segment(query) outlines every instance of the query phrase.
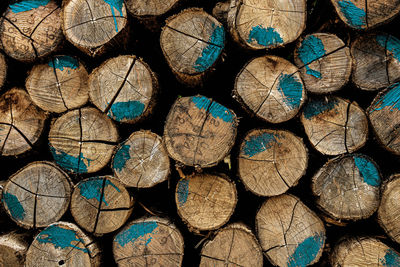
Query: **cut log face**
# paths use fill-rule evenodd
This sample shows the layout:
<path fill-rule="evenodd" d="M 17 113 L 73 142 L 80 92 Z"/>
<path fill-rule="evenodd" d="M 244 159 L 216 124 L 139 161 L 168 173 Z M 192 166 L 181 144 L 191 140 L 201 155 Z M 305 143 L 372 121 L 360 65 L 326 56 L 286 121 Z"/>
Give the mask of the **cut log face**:
<path fill-rule="evenodd" d="M 88 107 L 70 111 L 60 117 L 53 122 L 49 134 L 49 146 L 56 163 L 66 170 L 77 173 L 90 173 L 95 172 L 107 165 L 111 158 L 118 140 L 118 133 L 116 128 L 112 121 L 104 114 L 94 108 Z"/>
<path fill-rule="evenodd" d="M 27 253 L 25 267 L 44 266 L 68 266 L 73 267 L 77 266 L 100 267 L 100 251 L 96 243 L 80 229 L 74 224 L 60 221 L 49 226 L 40 232 L 35 238 L 29 248 Z"/>
<path fill-rule="evenodd" d="M 5 53 L 16 60 L 25 61 L 32 61 L 39 57 L 43 57 L 54 51 L 60 43 L 63 38 L 61 27 L 62 21 L 60 7 L 52 0 L 25 0 L 20 2 L 9 5 L 8 9 L 2 16 L 0 24 L 0 41 Z"/>
<path fill-rule="evenodd" d="M 327 162 L 315 175 L 312 180 L 312 189 L 317 198 L 316 202 L 320 208 L 335 220 L 357 220 L 370 217 L 378 208 L 380 199 L 380 192 L 381 178 L 376 165 L 369 157 L 359 154 L 352 154 L 338 157 Z"/>
<path fill-rule="evenodd" d="M 3 86 L 6 80 L 7 72 L 7 64 L 4 56 L 1 52 L 0 54 L 0 89 Z"/>
<path fill-rule="evenodd" d="M 4 189 L 2 199 L 5 209 L 10 217 L 19 225 L 25 228 L 31 228 L 44 227 L 59 220 L 68 208 L 70 200 L 71 190 L 71 182 L 67 174 L 54 164 L 49 162 L 39 161 L 30 164 L 20 170 L 9 179 Z"/>
<path fill-rule="evenodd" d="M 361 89 L 371 91 L 378 90 L 386 87 L 399 80 L 400 78 L 400 40 L 394 36 L 384 33 L 378 33 L 376 34 L 371 34 L 361 35 L 351 44 L 351 52 L 353 59 L 353 70 L 352 81 Z"/>
<path fill-rule="evenodd" d="M 41 136 L 46 118 L 46 114 L 35 105 L 34 104 L 28 94 L 23 89 L 13 88 L 0 96 L 0 154 L 4 156 L 14 156 L 25 152 L 31 149 Z"/>
<path fill-rule="evenodd" d="M 126 0 L 126 6 L 129 12 L 134 16 L 140 17 L 151 16 L 157 16 L 161 15 L 165 13 L 175 6 L 179 1 L 180 0 L 152 0 L 148 1 L 136 0 Z"/>
<path fill-rule="evenodd" d="M 253 59 L 247 63 L 237 76 L 234 87 L 234 94 L 242 104 L 259 117 L 271 123 L 280 123 L 288 120 L 294 117 L 298 112 L 306 97 L 304 86 L 297 68 L 290 62 L 282 58 L 275 56 L 264 56 Z"/>
<path fill-rule="evenodd" d="M 287 131 L 263 129 L 256 129 L 249 132 L 246 136 L 240 147 L 240 151 L 238 159 L 238 169 L 240 178 L 248 189 L 254 193 L 261 196 L 270 196 L 279 195 L 285 192 L 291 187 L 297 184 L 298 180 L 303 176 L 306 170 L 308 161 L 307 149 L 301 139 Z"/>
<path fill-rule="evenodd" d="M 313 98 L 307 103 L 301 115 L 301 119 L 306 133 L 310 141 L 314 148 L 323 154 L 328 155 L 336 155 L 354 152 L 363 146 L 367 140 L 368 132 L 368 123 L 366 115 L 356 102 L 352 102 L 348 100 L 337 97 L 330 96 L 323 98 Z"/>
<path fill-rule="evenodd" d="M 352 65 L 352 59 L 350 53 L 350 49 L 336 35 L 324 33 L 316 33 L 314 34 L 308 35 L 300 41 L 294 53 L 294 61 L 301 73 L 306 89 L 311 92 L 321 94 L 336 91 L 342 88 L 348 81 L 351 73 Z"/>
<path fill-rule="evenodd" d="M 62 55 L 63 56 L 55 56 L 47 63 L 34 66 L 29 75 L 26 82 L 26 88 L 34 103 L 44 110 L 51 112 L 61 113 L 71 109 L 77 108 L 83 106 L 88 100 L 89 95 L 87 86 L 88 74 L 84 66 L 74 57 Z"/>
<path fill-rule="evenodd" d="M 179 215 L 186 223 L 190 229 L 193 228 L 199 230 L 211 230 L 216 229 L 228 222 L 235 209 L 237 201 L 236 185 L 224 175 L 196 174 L 195 176 L 182 179 L 178 182 L 176 189 L 175 198 Z"/>
<path fill-rule="evenodd" d="M 168 220 L 157 217 L 152 217 L 144 219 L 139 219 L 131 222 L 127 225 L 114 237 L 113 244 L 113 252 L 115 260 L 120 267 L 137 266 L 146 266 L 150 265 L 159 266 L 174 266 L 178 267 L 182 265 L 184 249 L 184 241 L 182 236 L 178 229 Z"/>
<path fill-rule="evenodd" d="M 258 237 L 262 248 L 266 256 L 274 266 L 306 266 L 317 262 L 322 254 L 326 238 L 324 225 L 317 215 L 301 202 L 298 198 L 288 194 L 282 195 L 270 198 L 262 205 L 256 216 L 256 225 Z"/>
<path fill-rule="evenodd" d="M 211 240 L 205 243 L 201 252 L 201 256 L 200 267 L 216 266 L 217 267 L 231 266 L 254 267 L 263 267 L 263 257 L 261 248 L 256 238 L 249 228 L 242 224 L 234 223 L 218 231 L 215 237 Z"/>
<path fill-rule="evenodd" d="M 230 110 L 209 98 L 199 95 L 195 96 L 178 98 L 173 105 L 167 117 L 164 132 L 164 142 L 170 156 L 177 161 L 189 166 L 211 167 L 215 165 L 225 157 L 230 151 L 235 141 L 238 122 L 236 115 Z"/>
<path fill-rule="evenodd" d="M 153 187 L 153 186 L 166 180 L 170 172 L 170 161 L 166 150 L 163 144 L 161 137 L 149 131 L 142 130 L 132 133 L 128 139 L 119 145 L 114 156 L 113 157 L 112 166 L 115 176 L 124 184 L 129 187 L 146 188 Z"/>
<path fill-rule="evenodd" d="M 119 122 L 133 123 L 146 116 L 151 112 L 154 100 L 154 96 L 158 88 L 157 79 L 147 64 L 135 56 L 120 56 L 108 60 L 103 64 L 92 72 L 89 77 L 89 92 L 91 102 L 104 112 L 111 118 Z"/>
<path fill-rule="evenodd" d="M 15 267 L 23 267 L 25 260 L 25 255 L 28 248 L 28 244 L 27 243 L 22 236 L 12 232 L 8 234 L 2 235 L 0 237 L 0 266 L 8 267 L 6 266 Z"/>

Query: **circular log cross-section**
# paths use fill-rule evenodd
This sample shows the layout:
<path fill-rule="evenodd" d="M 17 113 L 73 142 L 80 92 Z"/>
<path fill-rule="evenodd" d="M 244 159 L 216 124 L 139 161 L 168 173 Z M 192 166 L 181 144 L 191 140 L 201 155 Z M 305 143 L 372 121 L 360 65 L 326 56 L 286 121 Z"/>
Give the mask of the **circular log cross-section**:
<path fill-rule="evenodd" d="M 217 266 L 230 266 L 253 267 L 263 267 L 263 256 L 261 248 L 256 238 L 249 228 L 243 224 L 235 223 L 228 226 L 218 231 L 215 237 L 211 240 L 205 243 L 201 252 L 201 256 L 200 267 Z"/>
<path fill-rule="evenodd" d="M 351 52 L 353 59 L 353 72 L 352 79 L 355 85 L 363 90 L 373 91 L 384 88 L 399 80 L 400 78 L 400 40 L 392 35 L 382 33 L 372 34 L 361 35 L 356 39 L 353 42 L 351 46 Z"/>
<path fill-rule="evenodd" d="M 127 13 L 124 2 L 123 0 L 67 0 L 63 6 L 63 30 L 67 40 L 80 49 L 91 56 L 95 56 L 104 52 L 104 46 L 114 39 L 127 25 Z"/>
<path fill-rule="evenodd" d="M 59 113 L 82 106 L 87 102 L 89 97 L 87 84 L 88 74 L 85 68 L 76 58 L 68 56 L 55 56 L 47 63 L 34 66 L 29 75 L 26 82 L 26 88 L 34 103 L 44 110 L 51 112 Z"/>
<path fill-rule="evenodd" d="M 100 235 L 112 232 L 120 228 L 127 220 L 132 212 L 133 204 L 133 200 L 123 185 L 117 180 L 109 176 L 105 176 L 101 177 L 93 177 L 80 181 L 75 187 L 71 199 L 71 213 L 78 225 L 88 232 L 89 232 L 95 235 Z"/>
<path fill-rule="evenodd" d="M 24 265 L 26 252 L 28 248 L 28 243 L 24 240 L 24 236 L 13 232 L 8 234 L 2 235 L 0 237 L 0 266 L 8 267 L 6 266 L 15 267 L 23 267 Z"/>
<path fill-rule="evenodd" d="M 114 237 L 113 244 L 113 250 L 114 258 L 119 267 L 138 266 L 163 266 L 180 267 L 182 264 L 184 249 L 184 241 L 182 236 L 178 229 L 168 220 L 156 217 L 151 217 L 144 219 L 139 219 L 131 222 L 127 225 Z"/>
<path fill-rule="evenodd" d="M 178 14 L 167 19 L 165 27 L 162 30 L 160 38 L 160 44 L 165 57 L 169 65 L 179 80 L 191 86 L 201 83 L 202 77 L 204 73 L 213 66 L 218 59 L 224 47 L 225 37 L 225 32 L 222 24 L 213 17 L 200 9 L 193 8 L 187 9 Z"/>
<path fill-rule="evenodd" d="M 314 176 L 312 180 L 312 189 L 317 198 L 316 202 L 321 209 L 334 219 L 339 221 L 343 219 L 346 220 L 357 220 L 370 217 L 378 208 L 380 199 L 380 192 L 381 178 L 376 165 L 369 157 L 359 154 L 352 154 L 338 157 L 327 162 Z"/>
<path fill-rule="evenodd" d="M 256 129 L 249 132 L 246 136 L 240 147 L 240 151 L 238 161 L 238 169 L 239 175 L 245 186 L 254 193 L 261 196 L 270 196 L 279 195 L 285 192 L 291 187 L 295 186 L 300 178 L 304 175 L 307 167 L 308 159 L 307 150 L 302 140 L 291 133 L 287 131 L 262 129 Z"/>
<path fill-rule="evenodd" d="M 262 205 L 256 216 L 256 227 L 259 241 L 266 256 L 274 266 L 306 266 L 318 262 L 323 250 L 326 238 L 324 225 L 320 218 L 297 198 L 291 195 L 285 194 L 270 198 Z"/>
<path fill-rule="evenodd" d="M 112 167 L 114 171 L 115 177 L 119 179 L 123 184 L 130 187 L 145 188 L 153 187 L 153 186 L 166 180 L 170 172 L 170 161 L 166 150 L 163 144 L 160 136 L 149 131 L 140 130 L 135 132 L 126 140 L 118 146 L 112 160 Z"/>
<path fill-rule="evenodd" d="M 180 0 L 151 0 L 147 1 L 137 0 L 126 0 L 125 3 L 128 10 L 132 15 L 136 17 L 143 18 L 151 16 L 159 16 L 165 13 L 174 7 Z"/>
<path fill-rule="evenodd" d="M 217 229 L 228 222 L 235 209 L 237 201 L 236 185 L 224 175 L 198 174 L 197 175 L 180 180 L 177 185 L 176 189 L 175 198 L 177 206 L 177 210 L 179 215 L 188 226 L 189 229 L 198 230 L 210 230 Z"/>
<path fill-rule="evenodd" d="M 6 60 L 3 54 L 1 52 L 0 55 L 0 90 L 4 84 L 6 80 L 7 72 L 7 65 Z"/>
<path fill-rule="evenodd" d="M 349 80 L 352 68 L 352 59 L 350 53 L 350 49 L 336 35 L 324 33 L 316 33 L 314 34 L 308 35 L 300 41 L 295 51 L 294 62 L 298 66 L 302 76 L 305 87 L 308 91 L 321 94 L 336 91 L 342 88 Z"/>
<path fill-rule="evenodd" d="M 154 96 L 158 88 L 158 83 L 154 74 L 146 63 L 134 56 L 129 56 L 125 55 L 110 59 L 92 72 L 89 77 L 89 93 L 91 101 L 98 108 L 105 113 L 111 118 L 119 122 L 133 123 L 146 116 L 151 112 L 154 101 Z"/>
<path fill-rule="evenodd" d="M 306 133 L 313 147 L 321 153 L 325 155 L 336 155 L 354 152 L 363 146 L 367 140 L 368 132 L 368 120 L 363 110 L 359 107 L 357 103 L 342 98 L 329 96 L 324 98 L 315 97 L 306 104 L 301 117 L 301 121 L 304 127 Z"/>
<path fill-rule="evenodd" d="M 60 221 L 49 226 L 43 230 L 36 236 L 28 250 L 26 257 L 25 267 L 48 266 L 74 267 L 79 266 L 96 267 L 100 267 L 100 251 L 96 243 L 80 229 L 75 224 Z"/>
<path fill-rule="evenodd" d="M 46 114 L 35 105 L 33 103 L 30 97 L 23 89 L 13 88 L 0 96 L 0 155 L 7 156 L 14 156 L 30 150 L 40 137 L 43 131 L 46 118 Z"/>
<path fill-rule="evenodd" d="M 52 123 L 49 134 L 49 142 L 50 150 L 57 164 L 69 171 L 76 173 L 90 173 L 95 172 L 107 165 L 111 158 L 118 139 L 118 133 L 116 128 L 112 121 L 104 114 L 94 108 L 88 107 L 80 109 L 72 110 L 61 116 Z"/>
<path fill-rule="evenodd" d="M 7 10 L 0 19 L 0 42 L 4 52 L 13 58 L 22 61 L 32 61 L 39 57 L 43 57 L 54 51 L 63 39 L 62 29 L 61 28 L 62 20 L 60 16 L 61 12 L 60 7 L 52 0 L 25 0 L 9 5 Z"/>
<path fill-rule="evenodd" d="M 237 76 L 234 87 L 234 94 L 238 101 L 259 117 L 271 123 L 280 123 L 288 120 L 294 117 L 298 112 L 306 97 L 304 86 L 297 67 L 285 59 L 275 56 L 264 56 L 253 59 L 247 63 Z"/>
<path fill-rule="evenodd" d="M 215 165 L 225 157 L 230 151 L 235 141 L 238 122 L 236 115 L 230 110 L 213 100 L 203 96 L 198 95 L 190 97 L 181 97 L 176 100 L 171 109 L 167 117 L 164 130 L 164 141 L 167 150 L 170 156 L 177 161 L 189 166 L 211 167 Z"/>
<path fill-rule="evenodd" d="M 25 228 L 31 228 L 44 227 L 59 220 L 68 208 L 71 194 L 71 182 L 67 174 L 54 164 L 49 162 L 39 161 L 30 164 L 20 170 L 15 174 L 11 176 L 4 188 L 2 199 L 5 209 L 11 218 L 19 225 Z"/>

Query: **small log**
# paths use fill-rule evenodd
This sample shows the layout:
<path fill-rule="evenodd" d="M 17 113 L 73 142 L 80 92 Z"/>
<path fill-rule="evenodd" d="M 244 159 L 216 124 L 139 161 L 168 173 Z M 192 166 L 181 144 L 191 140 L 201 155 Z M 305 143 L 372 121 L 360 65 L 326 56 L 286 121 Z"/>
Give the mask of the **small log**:
<path fill-rule="evenodd" d="M 304 127 L 306 133 L 313 147 L 321 153 L 325 155 L 337 155 L 345 153 L 350 153 L 356 151 L 364 145 L 368 136 L 368 121 L 364 112 L 357 103 L 338 97 L 331 96 L 323 98 L 312 98 L 305 106 L 301 115 L 301 121 Z"/>
<path fill-rule="evenodd" d="M 123 55 L 108 60 L 90 74 L 89 79 L 89 93 L 91 102 L 98 108 L 105 113 L 111 118 L 119 122 L 134 123 L 150 114 L 155 103 L 154 97 L 158 89 L 158 83 L 155 75 L 144 61 L 135 56 Z"/>
<path fill-rule="evenodd" d="M 0 55 L 0 90 L 4 84 L 6 80 L 7 72 L 7 65 L 6 60 L 3 54 L 1 52 Z"/>
<path fill-rule="evenodd" d="M 351 46 L 351 52 L 353 59 L 353 71 L 352 80 L 360 89 L 370 91 L 379 90 L 388 86 L 400 79 L 400 40 L 394 36 L 384 33 L 380 33 L 376 34 L 371 34 L 361 35 L 356 39 L 353 42 Z"/>
<path fill-rule="evenodd" d="M 215 266 L 230 266 L 255 267 L 263 267 L 263 256 L 261 248 L 256 238 L 250 229 L 250 228 L 245 225 L 238 223 L 234 223 L 218 231 L 213 239 L 205 243 L 201 251 L 201 256 L 200 267 Z"/>
<path fill-rule="evenodd" d="M 8 267 L 6 266 L 15 267 L 23 267 L 25 262 L 25 256 L 28 249 L 28 244 L 25 240 L 25 236 L 22 234 L 17 234 L 16 232 L 13 232 L 0 236 L 0 266 Z"/>
<path fill-rule="evenodd" d="M 175 197 L 178 214 L 188 226 L 190 230 L 213 230 L 219 228 L 228 222 L 235 209 L 237 201 L 237 193 L 235 184 L 226 176 L 221 174 L 217 175 L 207 174 L 196 174 L 196 175 L 179 180 L 176 188 Z"/>
<path fill-rule="evenodd" d="M 171 17 L 166 20 L 166 25 L 163 27 L 160 38 L 160 45 L 167 62 L 179 81 L 193 87 L 202 83 L 204 76 L 218 60 L 223 49 L 225 41 L 225 31 L 221 23 L 213 17 L 201 9 L 195 8 L 191 8 L 185 10 L 178 14 Z"/>
<path fill-rule="evenodd" d="M 322 254 L 326 238 L 324 225 L 320 218 L 311 210 L 301 202 L 298 198 L 288 194 L 282 195 L 270 198 L 262 205 L 256 216 L 256 228 L 259 241 L 265 255 L 274 266 L 306 266 L 317 262 Z"/>
<path fill-rule="evenodd" d="M 300 71 L 306 89 L 311 92 L 321 94 L 337 91 L 343 87 L 349 80 L 352 68 L 352 59 L 350 54 L 350 50 L 340 38 L 333 34 L 321 33 L 314 33 L 305 37 L 299 42 L 294 54 L 294 61 Z"/>
<path fill-rule="evenodd" d="M 62 22 L 61 15 L 61 9 L 54 0 L 24 0 L 23 1 L 9 5 L 7 10 L 0 19 L 0 45 L 6 54 L 17 60 L 24 61 L 34 61 L 36 58 L 43 57 L 54 51 L 62 41 L 63 37 L 61 26 Z"/>
<path fill-rule="evenodd" d="M 312 179 L 312 189 L 315 196 L 317 197 L 316 202 L 321 209 L 335 220 L 357 220 L 370 217 L 378 208 L 380 199 L 380 191 L 381 177 L 374 161 L 370 158 L 361 154 L 349 154 L 351 155 L 340 156 L 330 160 L 323 166 L 319 170 Z"/>
<path fill-rule="evenodd" d="M 97 109 L 89 107 L 85 107 L 67 112 L 52 123 L 49 134 L 49 146 L 56 163 L 66 170 L 76 173 L 90 173 L 95 172 L 103 168 L 110 161 L 118 140 L 118 133 L 116 128 L 111 119 Z"/>
<path fill-rule="evenodd" d="M 74 224 L 60 221 L 49 226 L 40 232 L 35 238 L 27 251 L 25 267 L 50 266 L 58 266 L 73 267 L 78 266 L 99 267 L 101 262 L 100 250 L 97 245 L 93 240 Z"/>
<path fill-rule="evenodd" d="M 177 3 L 181 0 L 151 0 L 144 2 L 146 1 L 138 0 L 126 0 L 125 2 L 127 10 L 135 17 L 140 18 L 145 18 L 163 15 L 175 6 L 177 5 Z"/>
<path fill-rule="evenodd" d="M 296 115 L 306 99 L 306 95 L 303 83 L 299 73 L 297 67 L 285 59 L 275 56 L 268 55 L 250 60 L 243 68 L 237 76 L 236 79 L 233 92 L 235 98 L 248 110 L 252 113 L 270 123 L 280 123 L 288 120 L 292 118 Z"/>
<path fill-rule="evenodd" d="M 140 188 L 149 188 L 168 179 L 170 172 L 170 161 L 166 150 L 162 141 L 161 137 L 156 134 L 149 131 L 142 130 L 134 132 L 122 143 L 117 148 L 111 164 L 116 178 L 118 178 L 125 186 Z"/>
<path fill-rule="evenodd" d="M 178 267 L 182 265 L 184 250 L 184 241 L 181 234 L 174 224 L 165 219 L 156 217 L 138 219 L 131 222 L 127 225 L 114 237 L 113 244 L 113 252 L 115 260 L 119 267 L 138 266 L 176 266 Z"/>
<path fill-rule="evenodd" d="M 170 156 L 177 161 L 189 166 L 210 167 L 215 165 L 228 155 L 235 141 L 238 122 L 238 120 L 234 112 L 211 99 L 200 95 L 189 97 L 181 97 L 177 99 L 171 108 L 166 120 L 163 137 L 166 148 Z"/>
<path fill-rule="evenodd" d="M 46 118 L 46 114 L 34 104 L 26 91 L 19 88 L 13 88 L 0 96 L 0 155 L 7 156 L 15 156 L 23 153 L 31 149 L 40 137 L 43 131 Z"/>
<path fill-rule="evenodd" d="M 4 188 L 2 199 L 6 211 L 12 220 L 16 222 L 19 226 L 26 228 L 36 228 L 45 227 L 59 220 L 67 210 L 69 205 L 72 188 L 72 183 L 67 174 L 54 164 L 50 162 L 42 161 L 38 161 L 29 164 L 10 177 Z"/>
<path fill-rule="evenodd" d="M 308 160 L 307 150 L 302 140 L 290 132 L 280 130 L 258 129 L 254 129 L 247 134 L 241 145 L 238 160 L 238 172 L 240 177 L 247 189 L 256 194 L 262 196 L 272 196 L 279 195 L 285 192 L 290 188 L 296 185 L 298 181 L 305 173 L 307 168 Z"/>

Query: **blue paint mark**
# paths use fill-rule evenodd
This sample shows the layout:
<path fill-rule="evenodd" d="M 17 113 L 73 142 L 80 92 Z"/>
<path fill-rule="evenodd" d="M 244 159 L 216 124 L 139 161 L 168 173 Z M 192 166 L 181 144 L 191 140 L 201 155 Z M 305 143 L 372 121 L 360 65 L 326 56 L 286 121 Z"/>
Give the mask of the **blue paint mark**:
<path fill-rule="evenodd" d="M 315 259 L 322 247 L 325 239 L 323 234 L 322 233 L 307 238 L 301 243 L 297 246 L 293 254 L 289 257 L 288 266 L 289 267 L 296 267 L 300 266 L 304 267 L 308 265 L 313 261 L 315 260 Z"/>
<path fill-rule="evenodd" d="M 88 200 L 95 199 L 99 202 L 103 202 L 107 207 L 109 205 L 105 199 L 105 194 L 103 194 L 103 196 L 101 200 L 100 201 L 101 196 L 101 192 L 103 187 L 104 178 L 105 179 L 104 188 L 108 186 L 112 186 L 118 192 L 120 192 L 120 189 L 114 185 L 111 181 L 105 178 L 95 177 L 97 178 L 92 178 L 88 180 L 78 184 L 78 188 L 80 189 L 80 194 Z"/>
<path fill-rule="evenodd" d="M 323 57 L 326 53 L 326 51 L 322 42 L 319 38 L 313 35 L 311 35 L 307 37 L 301 42 L 301 45 L 298 50 L 298 55 L 301 61 L 302 61 L 306 68 L 306 73 L 320 79 L 322 74 L 318 71 L 311 69 L 309 66 L 310 63 Z"/>
<path fill-rule="evenodd" d="M 400 266 L 400 258 L 398 254 L 394 251 L 391 249 L 387 249 L 384 258 L 381 258 L 380 261 L 381 262 L 383 266 L 392 267 L 396 267 Z"/>
<path fill-rule="evenodd" d="M 310 119 L 313 117 L 330 110 L 334 109 L 338 102 L 336 99 L 331 99 L 330 98 L 328 102 L 326 102 L 322 99 L 312 99 L 312 100 L 308 102 L 304 109 L 304 116 L 306 119 Z"/>
<path fill-rule="evenodd" d="M 245 143 L 243 149 L 243 153 L 248 156 L 251 157 L 266 150 L 271 148 L 274 143 L 275 143 L 279 144 L 275 138 L 279 137 L 271 133 L 262 133 L 261 135 L 255 136 L 250 136 L 249 140 L 245 140 Z"/>
<path fill-rule="evenodd" d="M 118 26 L 114 11 L 114 7 L 119 13 L 121 17 L 123 15 L 122 10 L 123 4 L 123 0 L 102 0 L 105 2 L 110 5 L 110 7 L 114 21 L 116 32 L 118 32 Z"/>
<path fill-rule="evenodd" d="M 389 87 L 387 92 L 374 104 L 375 108 L 371 109 L 370 113 L 381 110 L 386 107 L 390 107 L 390 111 L 394 111 L 394 109 L 400 110 L 400 83 L 395 83 Z"/>
<path fill-rule="evenodd" d="M 125 166 L 126 162 L 131 158 L 129 151 L 130 149 L 130 145 L 122 145 L 121 147 L 116 153 L 114 157 L 113 164 L 113 168 L 119 171 L 123 171 L 122 170 Z"/>
<path fill-rule="evenodd" d="M 11 5 L 9 6 L 12 12 L 17 13 L 28 11 L 32 10 L 41 6 L 46 6 L 49 2 L 51 0 L 25 0 L 27 1 L 22 1 Z"/>
<path fill-rule="evenodd" d="M 200 109 L 204 109 L 209 113 L 215 118 L 217 119 L 219 118 L 226 122 L 232 123 L 234 120 L 234 114 L 228 109 L 222 105 L 216 102 L 211 102 L 211 100 L 206 97 L 202 96 L 194 96 L 190 98 L 192 102 L 195 103 L 196 107 Z"/>
<path fill-rule="evenodd" d="M 265 28 L 263 26 L 259 25 L 252 27 L 252 28 L 249 34 L 249 36 L 247 42 L 250 43 L 256 41 L 259 45 L 266 46 L 264 47 L 275 45 L 280 43 L 284 43 L 280 35 L 275 29 L 271 27 Z"/>
<path fill-rule="evenodd" d="M 377 41 L 380 46 L 384 48 L 388 51 L 392 53 L 393 58 L 400 62 L 400 40 L 397 38 L 393 36 L 389 35 L 377 35 L 376 38 Z"/>
<path fill-rule="evenodd" d="M 50 66 L 50 67 L 58 69 L 62 71 L 65 69 L 63 68 L 77 69 L 79 65 L 79 64 L 78 60 L 72 57 L 68 56 L 58 56 L 56 57 L 47 64 Z"/>
<path fill-rule="evenodd" d="M 132 102 L 131 100 L 127 102 L 121 102 L 113 103 L 108 113 L 108 116 L 120 122 L 125 119 L 131 120 L 136 118 L 140 116 L 143 113 L 145 106 L 142 102 L 134 100 Z"/>
<path fill-rule="evenodd" d="M 182 207 L 186 202 L 188 197 L 189 191 L 189 180 L 185 179 L 183 179 L 178 182 L 178 187 L 177 191 L 178 197 L 178 203 L 179 207 Z"/>
<path fill-rule="evenodd" d="M 203 109 L 207 110 L 210 104 L 211 104 L 211 100 L 206 97 L 202 96 L 193 96 L 192 98 L 191 96 L 191 101 L 195 104 L 198 109 Z"/>
<path fill-rule="evenodd" d="M 377 187 L 380 186 L 381 180 L 378 171 L 375 166 L 372 162 L 362 157 L 354 156 L 353 158 L 356 165 L 360 173 L 363 178 L 365 183 L 369 185 Z"/>
<path fill-rule="evenodd" d="M 197 71 L 202 72 L 206 70 L 214 64 L 214 63 L 218 58 L 224 46 L 225 35 L 224 28 L 221 26 L 215 27 L 215 24 L 211 25 L 214 29 L 211 36 L 209 37 L 208 44 L 202 51 L 202 53 L 200 57 L 196 60 L 194 67 Z"/>
<path fill-rule="evenodd" d="M 26 214 L 25 215 L 25 211 L 18 198 L 14 195 L 10 193 L 6 192 L 4 193 L 3 194 L 3 201 L 7 206 L 10 212 L 12 217 L 18 220 L 23 220 Z"/>
<path fill-rule="evenodd" d="M 85 160 L 82 153 L 81 152 L 79 157 L 75 157 L 68 154 L 61 150 L 56 149 L 50 145 L 50 150 L 57 164 L 66 169 L 72 171 L 79 173 L 86 173 L 88 168 L 86 167 L 90 166 L 91 159 L 86 159 L 87 161 L 88 166 L 86 164 L 84 160 Z"/>
<path fill-rule="evenodd" d="M 279 78 L 279 83 L 277 87 L 278 90 L 281 94 L 285 103 L 292 109 L 299 108 L 302 99 L 303 87 L 301 82 L 295 76 L 286 74 L 281 74 Z"/>
<path fill-rule="evenodd" d="M 362 29 L 362 27 L 366 25 L 366 14 L 364 10 L 364 9 L 359 8 L 352 3 L 351 1 L 347 0 L 343 0 L 338 2 L 340 8 L 347 21 L 348 24 L 358 29 Z"/>
<path fill-rule="evenodd" d="M 39 234 L 36 238 L 37 241 L 41 243 L 48 243 L 53 244 L 56 249 L 58 248 L 63 249 L 69 247 L 80 250 L 88 254 L 88 249 L 84 248 L 81 248 L 77 246 L 79 243 L 86 244 L 81 238 L 79 238 L 76 232 L 72 230 L 63 228 L 57 225 L 51 225 L 46 228 L 41 232 Z M 77 242 L 74 246 L 72 242 Z"/>
<path fill-rule="evenodd" d="M 119 244 L 119 245 L 123 247 L 130 242 L 134 243 L 138 240 L 142 240 L 143 241 L 145 240 L 144 236 L 147 234 L 151 234 L 158 226 L 157 222 L 154 221 L 135 223 L 127 229 L 123 231 L 116 235 L 115 239 Z M 153 236 L 149 236 L 145 243 L 146 247 L 150 242 Z"/>

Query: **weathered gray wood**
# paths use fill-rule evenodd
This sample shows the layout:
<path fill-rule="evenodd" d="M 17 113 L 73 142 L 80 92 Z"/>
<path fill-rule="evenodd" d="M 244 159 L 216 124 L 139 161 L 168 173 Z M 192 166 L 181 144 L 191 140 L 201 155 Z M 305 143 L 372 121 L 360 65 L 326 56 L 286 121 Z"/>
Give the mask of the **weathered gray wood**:
<path fill-rule="evenodd" d="M 140 18 L 144 18 L 152 16 L 159 16 L 165 13 L 177 5 L 177 3 L 181 0 L 151 0 L 147 1 L 137 0 L 126 0 L 125 3 L 128 10 L 133 16 Z"/>
<path fill-rule="evenodd" d="M 6 60 L 3 54 L 1 52 L 0 55 L 0 90 L 4 84 L 6 80 L 7 72 L 7 65 Z"/>
<path fill-rule="evenodd" d="M 16 232 L 12 232 L 7 234 L 0 236 L 0 266 L 8 267 L 6 266 L 15 267 L 23 267 L 25 262 L 25 258 L 26 252 L 28 248 L 28 244 L 25 239 L 27 237 L 23 234 L 20 234 Z"/>

